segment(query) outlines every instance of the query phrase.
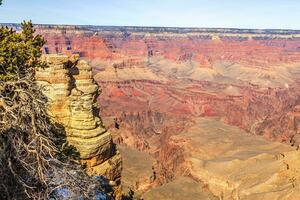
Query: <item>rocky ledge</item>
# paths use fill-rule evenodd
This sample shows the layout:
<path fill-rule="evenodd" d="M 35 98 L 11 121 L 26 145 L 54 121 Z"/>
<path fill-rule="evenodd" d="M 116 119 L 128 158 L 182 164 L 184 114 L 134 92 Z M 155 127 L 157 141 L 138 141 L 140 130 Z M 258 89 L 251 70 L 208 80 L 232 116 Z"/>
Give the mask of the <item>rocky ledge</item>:
<path fill-rule="evenodd" d="M 43 59 L 50 67 L 36 71 L 36 80 L 45 87 L 44 93 L 49 98 L 49 112 L 53 119 L 65 127 L 66 134 L 68 143 L 76 148 L 80 154 L 82 164 L 86 165 L 89 174 L 103 176 L 108 179 L 113 189 L 115 198 L 120 200 L 121 196 L 121 190 L 120 181 L 122 164 L 120 154 L 112 140 L 112 136 L 104 127 L 101 120 L 98 116 L 94 106 L 95 98 L 98 88 L 92 77 L 91 67 L 83 60 L 78 60 L 78 56 L 74 55 L 70 56 L 53 54 L 43 56 Z"/>

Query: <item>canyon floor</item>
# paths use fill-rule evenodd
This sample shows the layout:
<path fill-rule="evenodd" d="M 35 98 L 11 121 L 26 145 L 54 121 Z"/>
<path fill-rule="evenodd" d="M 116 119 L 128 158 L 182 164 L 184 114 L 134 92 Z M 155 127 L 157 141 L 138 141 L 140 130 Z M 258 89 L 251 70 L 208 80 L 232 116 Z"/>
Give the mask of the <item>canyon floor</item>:
<path fill-rule="evenodd" d="M 176 177 L 176 179 L 168 183 L 151 190 L 142 195 L 146 199 L 244 199 L 296 199 L 300 198 L 296 188 L 295 175 L 296 171 L 291 170 L 289 164 L 285 159 L 285 155 L 293 154 L 300 157 L 300 153 L 288 145 L 276 142 L 268 142 L 260 136 L 253 136 L 236 127 L 224 124 L 219 118 L 196 118 L 190 128 L 179 133 L 173 134 L 168 141 L 182 149 L 185 161 L 182 167 L 185 169 L 185 177 Z M 129 185 L 135 189 L 134 183 L 146 184 L 153 174 L 150 166 L 154 164 L 150 156 L 134 150 L 123 150 L 124 162 L 123 180 L 124 185 Z M 295 167 L 295 163 L 291 164 Z"/>
<path fill-rule="evenodd" d="M 300 155 L 298 150 L 300 141 L 300 32 L 285 30 L 194 29 L 137 27 L 92 27 L 70 26 L 47 26 L 39 25 L 36 30 L 48 40 L 43 53 L 58 53 L 71 54 L 76 53 L 89 62 L 93 69 L 93 75 L 101 90 L 98 100 L 100 107 L 99 113 L 104 123 L 113 136 L 114 142 L 118 144 L 123 160 L 122 182 L 125 193 L 131 189 L 146 200 L 159 199 L 172 199 L 176 200 L 187 199 L 262 199 L 295 200 L 299 199 L 299 185 Z"/>

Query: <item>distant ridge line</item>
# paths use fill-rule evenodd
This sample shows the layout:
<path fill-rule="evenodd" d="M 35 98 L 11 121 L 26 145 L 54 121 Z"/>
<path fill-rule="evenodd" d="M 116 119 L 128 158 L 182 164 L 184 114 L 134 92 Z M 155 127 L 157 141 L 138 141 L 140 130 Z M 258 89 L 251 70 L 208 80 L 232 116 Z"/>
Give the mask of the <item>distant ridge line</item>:
<path fill-rule="evenodd" d="M 258 34 L 275 35 L 273 34 L 280 35 L 285 35 L 300 34 L 300 30 L 286 29 L 253 29 L 231 28 L 207 28 L 185 27 L 166 27 L 144 26 L 118 26 L 84 25 L 75 25 L 43 24 L 35 24 L 35 28 L 54 28 L 63 29 L 76 30 L 99 31 L 114 31 L 127 32 L 125 31 L 132 32 L 139 32 L 160 33 L 164 32 L 171 33 L 197 33 L 195 32 L 202 33 L 206 33 L 227 34 Z M 6 26 L 18 29 L 20 29 L 20 24 L 16 23 L 0 23 L 0 26 Z"/>

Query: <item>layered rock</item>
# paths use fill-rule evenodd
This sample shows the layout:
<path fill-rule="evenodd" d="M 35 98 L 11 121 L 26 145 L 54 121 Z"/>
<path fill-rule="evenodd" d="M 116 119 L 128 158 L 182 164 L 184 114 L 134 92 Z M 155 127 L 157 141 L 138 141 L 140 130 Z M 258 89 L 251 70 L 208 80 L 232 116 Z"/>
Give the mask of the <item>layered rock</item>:
<path fill-rule="evenodd" d="M 122 112 L 131 113 L 140 113 L 149 110 L 176 118 L 181 115 L 198 116 L 225 116 L 227 123 L 238 126 L 253 133 L 263 135 L 268 139 L 286 142 L 290 141 L 297 133 L 293 126 L 293 118 L 288 116 L 299 103 L 300 57 L 300 32 L 287 30 L 255 30 L 213 29 L 130 27 L 92 27 L 70 26 L 37 26 L 37 32 L 43 35 L 48 41 L 44 49 L 46 53 L 60 52 L 68 54 L 79 52 L 81 56 L 91 61 L 95 74 L 95 79 L 103 89 L 102 102 L 104 114 L 110 117 L 120 117 Z M 290 124 L 279 131 L 266 126 L 264 121 L 275 126 L 277 120 Z"/>
<path fill-rule="evenodd" d="M 68 54 L 79 52 L 81 56 L 90 61 L 93 68 L 95 78 L 102 90 L 102 95 L 98 102 L 101 106 L 101 116 L 105 123 L 109 125 L 110 131 L 118 137 L 116 141 L 146 152 L 159 163 L 155 166 L 156 179 L 152 185 L 147 185 L 148 188 L 167 183 L 166 187 L 159 187 L 157 191 L 169 191 L 189 181 L 175 180 L 182 176 L 188 176 L 198 182 L 205 181 L 216 196 L 231 195 L 232 188 L 239 188 L 239 197 L 248 198 L 263 195 L 264 191 L 259 191 L 255 186 L 255 178 L 247 181 L 253 175 L 270 196 L 272 190 L 278 192 L 282 189 L 284 195 L 293 190 L 293 185 L 289 179 L 295 179 L 290 170 L 280 169 L 284 165 L 284 159 L 276 159 L 280 153 L 289 154 L 296 162 L 298 153 L 292 149 L 291 153 L 282 148 L 267 150 L 275 144 L 266 142 L 258 153 L 253 146 L 247 150 L 250 154 L 238 150 L 245 149 L 247 145 L 238 143 L 245 137 L 249 145 L 257 142 L 255 135 L 261 135 L 269 141 L 277 141 L 296 146 L 300 144 L 299 134 L 300 74 L 300 42 L 299 31 L 287 31 L 212 29 L 137 28 L 131 27 L 99 27 L 39 26 L 38 31 L 49 41 L 43 50 L 47 53 L 60 52 Z M 223 126 L 219 130 L 224 136 L 213 133 L 210 141 L 202 131 L 184 134 L 194 127 L 194 119 L 200 117 L 220 117 L 225 124 L 241 128 L 239 136 L 233 141 L 234 145 L 228 145 L 232 141 L 228 134 L 232 129 L 222 132 Z M 267 169 L 261 171 L 266 174 L 264 181 L 248 171 L 241 183 L 237 179 L 243 175 L 236 173 L 246 165 L 250 165 L 249 169 L 254 170 L 259 164 L 255 163 L 256 159 Z M 283 177 L 282 179 L 266 181 L 271 175 Z M 212 152 L 213 156 L 204 158 L 201 152 Z M 223 149 L 224 142 L 229 146 L 228 152 Z M 227 171 L 232 172 L 232 177 L 226 176 Z M 218 143 L 217 147 L 208 144 L 213 142 Z M 224 150 L 224 157 L 217 149 Z M 211 182 L 207 175 L 215 177 Z M 161 198 L 152 194 L 150 198 Z M 208 163 L 210 170 L 202 163 Z M 219 163 L 224 168 L 218 170 Z M 214 120 L 215 127 L 220 124 Z M 213 158 L 217 163 L 209 161 Z M 247 183 L 253 184 L 253 189 Z M 280 185 L 277 189 L 274 185 Z"/>
<path fill-rule="evenodd" d="M 169 159 L 169 162 L 161 162 L 165 168 L 170 168 L 172 164 L 177 167 L 175 174 L 176 178 L 174 182 L 183 175 L 206 184 L 210 191 L 220 199 L 229 200 L 234 200 L 245 199 L 249 200 L 266 199 L 295 200 L 299 199 L 300 179 L 299 172 L 300 152 L 294 148 L 284 144 L 265 141 L 262 137 L 248 134 L 236 127 L 227 125 L 217 118 L 196 118 L 194 122 L 184 131 L 174 134 L 170 137 L 162 141 L 166 149 L 173 150 L 172 152 L 164 151 L 160 153 L 161 160 Z M 156 190 L 150 192 L 151 196 L 159 196 L 153 192 Z M 158 191 L 162 189 L 167 186 L 162 186 Z M 180 154 L 181 160 L 177 159 Z"/>
<path fill-rule="evenodd" d="M 43 58 L 50 67 L 38 70 L 36 76 L 37 81 L 45 87 L 45 94 L 49 100 L 49 113 L 54 120 L 60 123 L 64 126 L 68 143 L 76 148 L 80 154 L 81 162 L 87 166 L 87 172 L 92 175 L 96 175 L 103 176 L 109 180 L 114 192 L 116 199 L 121 199 L 121 193 L 120 180 L 122 164 L 120 154 L 113 143 L 111 134 L 104 128 L 101 120 L 95 110 L 95 94 L 97 93 L 98 87 L 94 82 L 92 75 L 91 67 L 83 60 L 78 60 L 78 56 L 75 55 L 70 57 L 65 55 L 45 55 Z"/>

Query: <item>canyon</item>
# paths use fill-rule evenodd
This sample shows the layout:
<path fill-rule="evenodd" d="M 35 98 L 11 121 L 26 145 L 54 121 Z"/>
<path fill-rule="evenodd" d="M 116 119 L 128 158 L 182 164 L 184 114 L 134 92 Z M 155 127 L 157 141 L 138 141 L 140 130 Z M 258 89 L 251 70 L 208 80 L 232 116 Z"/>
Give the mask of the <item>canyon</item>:
<path fill-rule="evenodd" d="M 44 54 L 64 54 L 69 55 L 78 54 L 80 58 L 88 61 L 101 93 L 98 99 L 100 109 L 99 114 L 121 152 L 123 163 L 122 181 L 124 192 L 134 190 L 136 196 L 146 199 L 299 199 L 299 185 L 300 155 L 299 150 L 300 140 L 300 31 L 286 30 L 203 29 L 193 28 L 129 27 L 68 26 L 50 25 L 36 25 L 37 33 L 43 35 L 47 41 L 43 50 Z"/>

